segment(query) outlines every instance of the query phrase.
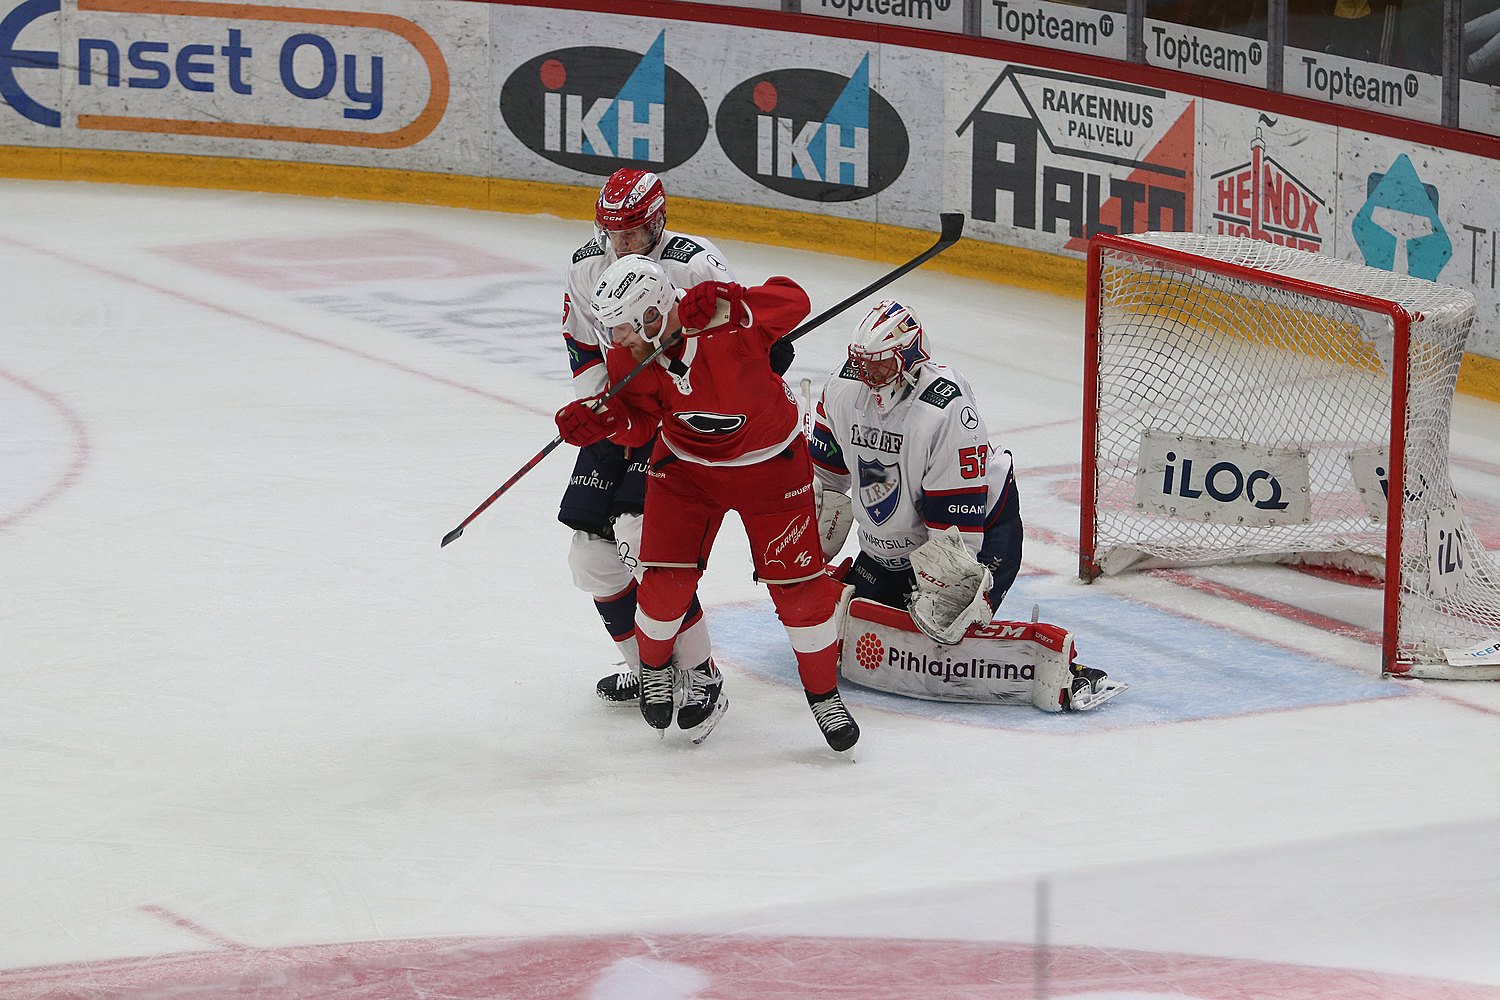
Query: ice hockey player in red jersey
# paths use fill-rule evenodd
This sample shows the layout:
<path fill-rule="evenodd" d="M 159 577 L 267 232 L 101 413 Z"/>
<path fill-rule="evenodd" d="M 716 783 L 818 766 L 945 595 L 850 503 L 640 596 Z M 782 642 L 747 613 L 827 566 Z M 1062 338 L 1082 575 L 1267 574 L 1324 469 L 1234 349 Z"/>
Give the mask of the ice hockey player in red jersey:
<path fill-rule="evenodd" d="M 693 595 L 725 513 L 736 510 L 746 530 L 758 579 L 766 584 L 795 654 L 808 703 L 829 746 L 841 752 L 854 746 L 860 731 L 838 693 L 836 607 L 841 589 L 825 572 L 812 495 L 812 469 L 796 400 L 767 362 L 772 345 L 808 313 L 810 300 L 798 284 L 781 276 L 749 289 L 732 282 L 708 281 L 679 293 L 655 260 L 628 255 L 606 269 L 592 295 L 596 315 L 611 329 L 615 343 L 628 349 L 606 354 L 611 384 L 617 384 L 665 338 L 670 346 L 607 402 L 598 397 L 571 402 L 556 414 L 562 439 L 581 447 L 606 437 L 629 448 L 644 444 L 661 427 L 648 475 L 641 557 L 645 570 L 638 593 L 636 626 L 641 663 L 641 711 L 650 726 L 669 728 L 674 714 L 672 639 Z M 689 730 L 728 707 L 721 680 L 688 670 L 684 703 L 676 712 L 678 727 Z"/>
<path fill-rule="evenodd" d="M 639 702 L 638 655 L 634 624 L 647 447 L 634 455 L 609 440 L 580 449 L 559 509 L 558 519 L 575 531 L 569 549 L 569 568 L 575 585 L 589 594 L 626 667 L 599 679 L 595 691 L 607 703 L 635 705 Z M 590 294 L 604 270 L 622 255 L 637 253 L 658 261 L 674 283 L 687 287 L 705 280 L 734 280 L 717 247 L 705 238 L 666 229 L 666 196 L 662 180 L 653 172 L 623 167 L 604 181 L 595 204 L 595 236 L 574 252 L 568 271 L 562 326 L 576 397 L 595 396 L 607 387 L 605 355 L 612 347 L 608 333 L 594 314 Z M 677 656 L 688 665 L 708 664 L 703 669 L 713 672 L 709 632 L 696 599 L 690 606 L 677 641 Z"/>

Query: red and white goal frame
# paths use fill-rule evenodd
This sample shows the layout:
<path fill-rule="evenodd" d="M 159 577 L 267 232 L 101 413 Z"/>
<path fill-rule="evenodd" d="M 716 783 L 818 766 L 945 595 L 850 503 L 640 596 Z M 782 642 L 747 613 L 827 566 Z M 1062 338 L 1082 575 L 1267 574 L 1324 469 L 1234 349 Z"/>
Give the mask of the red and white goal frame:
<path fill-rule="evenodd" d="M 1259 561 L 1333 564 L 1384 580 L 1382 669 L 1387 674 L 1452 679 L 1500 679 L 1500 570 L 1480 543 L 1453 488 L 1448 460 L 1450 415 L 1457 375 L 1475 312 L 1474 297 L 1461 289 L 1258 240 L 1192 232 L 1094 236 L 1088 256 L 1079 573 L 1084 580 L 1137 568 Z"/>

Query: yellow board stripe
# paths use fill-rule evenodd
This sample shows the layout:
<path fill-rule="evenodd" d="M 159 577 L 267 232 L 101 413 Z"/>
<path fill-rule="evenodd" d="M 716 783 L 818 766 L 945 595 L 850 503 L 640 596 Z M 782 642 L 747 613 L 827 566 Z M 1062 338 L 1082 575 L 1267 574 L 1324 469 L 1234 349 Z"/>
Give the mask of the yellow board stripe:
<path fill-rule="evenodd" d="M 0 176 L 23 179 L 62 180 L 203 188 L 387 201 L 526 214 L 548 214 L 571 219 L 592 219 L 593 187 L 436 173 L 239 158 L 117 151 L 0 146 Z M 717 238 L 743 240 L 890 263 L 902 263 L 931 245 L 931 232 L 794 211 L 726 204 L 673 196 L 670 205 L 673 227 Z M 950 274 L 1076 298 L 1084 297 L 1085 263 L 1080 260 L 977 240 L 965 240 L 926 266 Z M 1467 353 L 1458 382 L 1458 391 L 1500 403 L 1500 360 Z M 732 216 L 733 228 L 725 228 L 725 219 Z"/>

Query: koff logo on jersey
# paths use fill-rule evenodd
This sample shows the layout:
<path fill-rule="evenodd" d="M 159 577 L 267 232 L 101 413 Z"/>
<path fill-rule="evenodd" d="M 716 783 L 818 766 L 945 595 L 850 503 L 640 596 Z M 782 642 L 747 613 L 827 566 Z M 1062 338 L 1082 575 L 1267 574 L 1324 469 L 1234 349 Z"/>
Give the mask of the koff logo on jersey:
<path fill-rule="evenodd" d="M 909 135 L 896 110 L 869 85 L 869 57 L 866 53 L 850 77 L 814 69 L 782 69 L 767 71 L 740 83 L 727 93 L 716 114 L 715 129 L 725 154 L 743 173 L 772 190 L 797 198 L 818 202 L 851 201 L 871 196 L 891 185 L 903 173 L 909 158 Z"/>
<path fill-rule="evenodd" d="M 590 46 L 556 50 L 535 57 L 514 69 L 501 89 L 500 110 L 507 127 L 530 149 L 554 163 L 604 177 L 627 165 L 662 171 L 686 162 L 700 149 L 708 134 L 708 110 L 695 86 L 666 63 L 666 30 L 660 31 L 643 54 L 623 49 Z"/>

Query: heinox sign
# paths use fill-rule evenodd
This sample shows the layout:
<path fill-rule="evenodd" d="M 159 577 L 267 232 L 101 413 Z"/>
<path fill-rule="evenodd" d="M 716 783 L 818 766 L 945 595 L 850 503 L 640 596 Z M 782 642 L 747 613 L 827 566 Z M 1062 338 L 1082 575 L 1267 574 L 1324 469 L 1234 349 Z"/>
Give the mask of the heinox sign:
<path fill-rule="evenodd" d="M 693 84 L 665 63 L 666 30 L 661 31 L 644 54 L 623 49 L 592 46 L 555 50 L 535 57 L 517 67 L 506 80 L 500 93 L 500 112 L 507 126 L 530 150 L 563 166 L 604 177 L 625 166 L 645 166 L 662 171 L 684 163 L 702 146 L 708 131 L 707 107 Z"/>
<path fill-rule="evenodd" d="M 1269 153 L 1261 129 L 1257 127 L 1255 136 L 1249 143 L 1250 160 L 1211 175 L 1215 205 L 1213 216 L 1217 233 L 1252 238 L 1315 253 L 1322 248 L 1321 218 L 1326 214 L 1326 202 Z M 1274 128 L 1277 121 L 1261 113 L 1258 122 Z"/>
<path fill-rule="evenodd" d="M 903 172 L 909 157 L 909 136 L 897 111 L 869 85 L 869 55 L 865 55 L 850 77 L 820 70 L 798 68 L 771 70 L 741 82 L 724 95 L 714 122 L 721 147 L 734 166 L 762 185 L 795 198 L 820 202 L 852 201 L 873 195 L 891 185 Z"/>

